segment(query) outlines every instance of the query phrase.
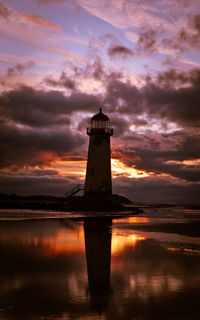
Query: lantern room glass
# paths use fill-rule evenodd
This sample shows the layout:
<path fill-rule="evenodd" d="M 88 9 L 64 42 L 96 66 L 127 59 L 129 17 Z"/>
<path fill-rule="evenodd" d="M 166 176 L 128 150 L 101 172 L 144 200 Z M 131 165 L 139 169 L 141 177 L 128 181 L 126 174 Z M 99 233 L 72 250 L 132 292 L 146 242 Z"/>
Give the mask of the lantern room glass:
<path fill-rule="evenodd" d="M 105 121 L 99 120 L 91 120 L 91 129 L 99 128 L 108 129 L 110 128 L 110 122 L 109 120 Z"/>

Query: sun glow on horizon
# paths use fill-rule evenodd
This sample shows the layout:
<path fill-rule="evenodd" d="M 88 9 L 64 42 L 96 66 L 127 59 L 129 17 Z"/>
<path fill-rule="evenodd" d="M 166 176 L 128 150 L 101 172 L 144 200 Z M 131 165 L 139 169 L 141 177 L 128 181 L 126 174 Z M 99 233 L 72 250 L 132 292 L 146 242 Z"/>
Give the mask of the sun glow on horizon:
<path fill-rule="evenodd" d="M 53 164 L 53 168 L 57 170 L 61 176 L 69 175 L 76 176 L 80 179 L 85 179 L 87 161 L 85 160 L 81 160 L 79 161 L 57 161 Z M 134 165 L 130 167 L 125 164 L 121 160 L 117 159 L 111 159 L 112 177 L 114 179 L 120 176 L 124 176 L 128 178 L 142 178 L 150 176 L 152 174 L 142 170 L 137 170 Z"/>
<path fill-rule="evenodd" d="M 113 178 L 115 178 L 122 175 L 123 176 L 125 176 L 129 178 L 143 178 L 151 175 L 150 174 L 145 171 L 135 169 L 135 165 L 134 165 L 130 167 L 126 165 L 121 161 L 117 159 L 113 159 L 111 160 L 112 168 L 112 174 Z"/>
<path fill-rule="evenodd" d="M 199 158 L 197 159 L 193 159 L 180 161 L 176 160 L 169 160 L 165 162 L 168 164 L 178 164 L 188 166 L 199 166 L 200 164 L 200 160 Z"/>
<path fill-rule="evenodd" d="M 86 167 L 87 162 L 84 160 L 80 160 L 82 161 L 56 161 L 53 165 L 54 168 L 58 171 L 61 176 L 67 176 L 65 175 L 72 176 L 76 176 L 80 179 L 85 179 Z"/>

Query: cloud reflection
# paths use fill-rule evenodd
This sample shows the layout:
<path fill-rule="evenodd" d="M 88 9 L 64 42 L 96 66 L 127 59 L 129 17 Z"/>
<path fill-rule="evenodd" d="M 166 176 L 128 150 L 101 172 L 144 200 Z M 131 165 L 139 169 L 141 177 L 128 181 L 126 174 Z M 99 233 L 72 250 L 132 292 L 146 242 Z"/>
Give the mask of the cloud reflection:
<path fill-rule="evenodd" d="M 121 229 L 117 228 L 120 221 L 114 220 L 111 228 L 111 221 L 106 221 L 99 217 L 96 221 L 87 220 L 83 223 L 65 220 L 45 221 L 36 221 L 0 222 L 0 246 L 1 252 L 0 279 L 1 283 L 0 308 L 4 319 L 36 319 L 47 317 L 65 319 L 69 317 L 81 318 L 84 314 L 88 319 L 92 319 L 101 313 L 103 319 L 128 319 L 132 317 L 143 317 L 162 318 L 166 316 L 169 320 L 173 315 L 177 318 L 186 319 L 189 312 L 192 318 L 197 312 L 200 277 L 199 272 L 200 258 L 198 254 L 187 255 L 187 252 L 169 250 L 157 240 L 150 239 L 149 236 L 122 227 L 125 222 L 121 221 Z M 137 221 L 136 216 L 126 221 L 131 225 L 137 223 L 147 224 L 148 219 Z"/>

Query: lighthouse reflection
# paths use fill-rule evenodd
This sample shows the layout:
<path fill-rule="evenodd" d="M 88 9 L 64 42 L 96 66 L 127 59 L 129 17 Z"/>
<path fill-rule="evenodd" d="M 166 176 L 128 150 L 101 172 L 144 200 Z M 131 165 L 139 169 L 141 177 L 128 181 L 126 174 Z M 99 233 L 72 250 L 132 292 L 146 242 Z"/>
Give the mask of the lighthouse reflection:
<path fill-rule="evenodd" d="M 88 291 L 92 308 L 96 310 L 99 314 L 107 308 L 108 303 L 111 290 L 110 289 L 110 276 L 111 254 L 111 239 L 112 235 L 111 233 L 112 219 L 108 218 L 101 218 L 97 219 L 92 219 L 84 220 L 85 245 L 87 265 L 88 281 Z"/>

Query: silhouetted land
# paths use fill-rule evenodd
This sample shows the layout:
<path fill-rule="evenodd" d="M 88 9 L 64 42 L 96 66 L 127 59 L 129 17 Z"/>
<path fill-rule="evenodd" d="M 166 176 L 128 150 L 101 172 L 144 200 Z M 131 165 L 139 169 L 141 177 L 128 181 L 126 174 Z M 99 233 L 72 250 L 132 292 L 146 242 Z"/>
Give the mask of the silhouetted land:
<path fill-rule="evenodd" d="M 0 194 L 0 208 L 15 209 L 21 209 L 44 210 L 67 211 L 95 211 L 108 210 L 110 211 L 123 210 L 127 209 L 126 205 L 130 205 L 129 210 L 133 210 L 136 212 L 140 212 L 135 206 L 131 207 L 131 201 L 125 197 L 118 195 L 113 195 L 110 197 L 103 197 L 105 198 L 98 197 L 94 197 L 74 196 L 69 198 L 49 196 L 42 196 L 44 195 L 36 196 L 20 196 L 13 194 L 12 195 Z"/>

